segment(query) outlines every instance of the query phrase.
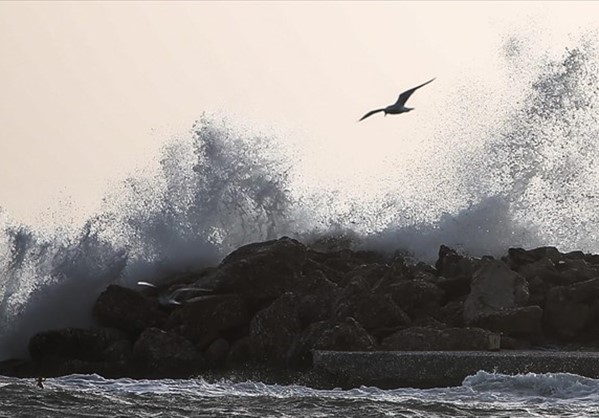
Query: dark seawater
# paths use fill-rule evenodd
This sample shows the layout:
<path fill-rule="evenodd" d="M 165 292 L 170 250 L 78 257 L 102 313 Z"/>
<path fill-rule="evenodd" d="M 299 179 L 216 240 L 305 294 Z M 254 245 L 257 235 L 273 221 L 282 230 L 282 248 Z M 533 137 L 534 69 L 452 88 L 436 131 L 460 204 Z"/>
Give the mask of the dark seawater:
<path fill-rule="evenodd" d="M 467 378 L 460 387 L 421 390 L 409 389 L 382 390 L 372 387 L 365 387 L 349 390 L 317 390 L 302 386 L 267 385 L 257 382 L 245 382 L 235 383 L 228 381 L 209 383 L 201 379 L 179 380 L 134 380 L 128 379 L 108 380 L 95 375 L 74 375 L 45 380 L 45 389 L 38 388 L 33 380 L 0 377 L 0 417 L 191 417 L 319 417 L 507 417 L 582 417 L 599 415 L 599 381 L 574 375 L 564 374 L 524 375 L 510 376 L 480 372 Z"/>

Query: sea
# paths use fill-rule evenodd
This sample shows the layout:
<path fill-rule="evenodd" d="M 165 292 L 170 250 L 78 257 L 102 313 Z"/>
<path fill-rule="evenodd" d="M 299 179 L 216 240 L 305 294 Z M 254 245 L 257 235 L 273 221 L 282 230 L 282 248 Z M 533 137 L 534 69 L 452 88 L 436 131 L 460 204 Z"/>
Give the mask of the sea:
<path fill-rule="evenodd" d="M 48 379 L 39 388 L 34 380 L 0 377 L 0 417 L 224 417 L 266 418 L 271 417 L 336 417 L 351 418 L 374 417 L 511 417 L 599 417 L 599 380 L 568 374 L 529 374 L 513 376 L 481 372 L 465 379 L 460 387 L 421 389 L 404 388 L 387 390 L 364 386 L 348 390 L 337 389 L 320 390 L 298 385 L 271 385 L 250 381 L 237 382 L 226 380 L 208 382 L 202 379 L 162 380 L 105 379 L 96 375 L 73 375 Z"/>
<path fill-rule="evenodd" d="M 0 206 L 0 360 L 27 357 L 27 340 L 38 331 L 68 327 L 87 327 L 93 324 L 91 308 L 99 293 L 112 283 L 133 287 L 140 280 L 155 282 L 168 275 L 218 263 L 226 254 L 247 243 L 288 236 L 319 246 L 344 246 L 393 253 L 398 251 L 415 261 L 434 262 L 441 243 L 470 256 L 503 255 L 509 247 L 555 246 L 562 251 L 599 252 L 599 57 L 595 35 L 581 36 L 556 52 L 540 54 L 538 45 L 526 37 L 506 36 L 497 53 L 502 62 L 501 75 L 493 84 L 478 84 L 474 77 L 455 80 L 454 88 L 438 94 L 423 134 L 412 139 L 419 145 L 410 152 L 385 153 L 368 176 L 356 163 L 354 178 L 334 178 L 334 155 L 327 176 L 319 177 L 307 168 L 322 165 L 322 148 L 307 149 L 281 132 L 264 132 L 251 128 L 229 116 L 202 114 L 186 135 L 167 141 L 150 169 L 136 171 L 109 190 L 99 211 L 79 222 L 40 227 L 17 222 Z M 271 385 L 258 381 L 216 380 L 112 380 L 93 375 L 74 375 L 47 379 L 40 389 L 33 380 L 0 376 L 0 417 L 78 416 L 203 417 L 565 417 L 599 416 L 599 380 L 566 374 L 531 374 L 511 376 L 481 372 L 466 378 L 460 386 L 451 388 L 382 390 L 375 387 L 323 390 L 297 385 Z"/>

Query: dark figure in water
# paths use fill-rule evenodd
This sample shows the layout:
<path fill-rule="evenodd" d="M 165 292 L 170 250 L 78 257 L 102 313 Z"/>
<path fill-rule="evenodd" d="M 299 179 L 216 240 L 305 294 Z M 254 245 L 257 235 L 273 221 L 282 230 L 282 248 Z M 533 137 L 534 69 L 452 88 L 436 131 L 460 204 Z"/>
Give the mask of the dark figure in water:
<path fill-rule="evenodd" d="M 43 383 L 45 380 L 45 378 L 38 376 L 36 380 L 36 384 L 38 387 L 43 389 L 44 387 Z"/>

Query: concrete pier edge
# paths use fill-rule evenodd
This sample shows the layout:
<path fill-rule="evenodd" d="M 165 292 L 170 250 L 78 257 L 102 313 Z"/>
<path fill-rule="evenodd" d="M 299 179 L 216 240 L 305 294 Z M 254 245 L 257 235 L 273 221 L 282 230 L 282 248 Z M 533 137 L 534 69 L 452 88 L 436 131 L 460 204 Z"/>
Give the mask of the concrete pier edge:
<path fill-rule="evenodd" d="M 467 376 L 476 374 L 479 370 L 510 375 L 529 373 L 569 373 L 594 378 L 599 378 L 599 352 L 553 351 L 527 351 L 508 350 L 491 352 L 481 351 L 427 351 L 415 352 L 385 351 L 363 352 L 313 351 L 313 363 L 314 371 L 335 382 L 339 386 L 345 388 L 364 386 L 374 386 L 387 389 L 403 387 L 426 388 L 436 387 L 459 386 Z"/>

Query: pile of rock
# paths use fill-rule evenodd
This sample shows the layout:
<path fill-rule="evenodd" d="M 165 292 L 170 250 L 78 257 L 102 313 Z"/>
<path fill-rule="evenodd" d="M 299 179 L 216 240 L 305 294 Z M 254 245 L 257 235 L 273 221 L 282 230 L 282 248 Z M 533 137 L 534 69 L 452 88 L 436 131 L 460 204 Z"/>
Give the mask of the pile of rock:
<path fill-rule="evenodd" d="M 310 367 L 312 350 L 370 351 L 377 350 L 486 350 L 525 348 L 542 344 L 592 343 L 599 340 L 597 329 L 599 310 L 599 256 L 576 252 L 564 254 L 549 246 L 532 250 L 512 249 L 501 260 L 485 257 L 478 259 L 465 257 L 442 245 L 435 266 L 408 263 L 400 256 L 391 257 L 371 252 L 346 249 L 326 252 L 315 251 L 295 240 L 285 237 L 277 240 L 247 245 L 231 253 L 218 267 L 167 278 L 156 287 L 137 290 L 111 285 L 101 294 L 92 310 L 99 326 L 94 329 L 66 329 L 43 332 L 31 338 L 29 346 L 31 362 L 6 362 L 0 373 L 50 376 L 74 373 L 96 373 L 108 377 L 183 377 L 201 374 L 212 369 L 234 369 L 250 363 L 283 369 L 305 369 Z"/>

